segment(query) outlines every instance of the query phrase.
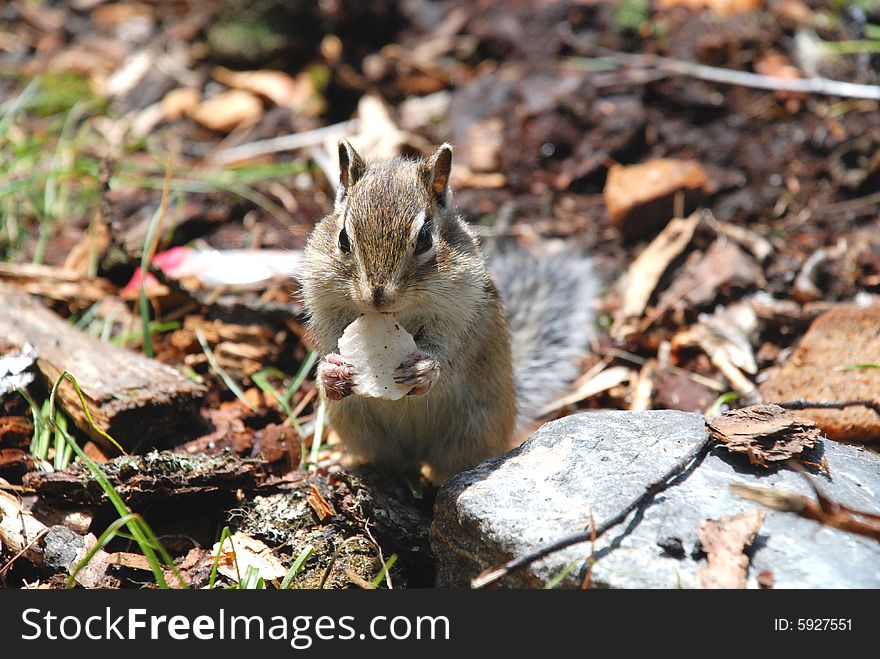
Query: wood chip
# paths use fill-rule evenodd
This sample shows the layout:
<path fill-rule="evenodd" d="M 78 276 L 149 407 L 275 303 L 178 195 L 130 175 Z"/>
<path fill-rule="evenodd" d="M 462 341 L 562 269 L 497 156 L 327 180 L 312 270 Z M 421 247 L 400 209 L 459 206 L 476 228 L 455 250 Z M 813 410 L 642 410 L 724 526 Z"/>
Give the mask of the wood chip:
<path fill-rule="evenodd" d="M 701 523 L 699 532 L 700 542 L 707 555 L 707 565 L 699 571 L 700 586 L 705 589 L 745 589 L 749 558 L 744 552 L 753 543 L 764 520 L 764 512 L 758 509 L 752 509 L 738 515 L 725 517 L 717 520 L 705 520 Z"/>
<path fill-rule="evenodd" d="M 113 565 L 117 565 L 137 570 L 148 571 L 152 570 L 150 563 L 145 555 L 128 552 L 116 552 L 107 556 L 106 563 Z"/>
<path fill-rule="evenodd" d="M 715 439 L 723 443 L 732 452 L 746 453 L 751 463 L 765 466 L 769 463 L 783 461 L 800 455 L 805 451 L 816 446 L 821 434 L 819 428 L 810 421 L 776 405 L 765 405 L 761 404 L 733 410 L 721 416 L 705 420 L 706 424 Z"/>
<path fill-rule="evenodd" d="M 321 493 L 315 485 L 316 484 L 310 482 L 309 485 L 311 492 L 306 501 L 313 510 L 320 521 L 324 520 L 335 515 L 335 511 L 332 506 Z"/>
<path fill-rule="evenodd" d="M 637 237 L 666 223 L 673 215 L 676 193 L 683 193 L 686 213 L 707 195 L 710 186 L 708 177 L 700 162 L 669 159 L 658 159 L 635 165 L 615 165 L 610 168 L 603 194 L 608 212 L 613 224 L 627 237 Z"/>

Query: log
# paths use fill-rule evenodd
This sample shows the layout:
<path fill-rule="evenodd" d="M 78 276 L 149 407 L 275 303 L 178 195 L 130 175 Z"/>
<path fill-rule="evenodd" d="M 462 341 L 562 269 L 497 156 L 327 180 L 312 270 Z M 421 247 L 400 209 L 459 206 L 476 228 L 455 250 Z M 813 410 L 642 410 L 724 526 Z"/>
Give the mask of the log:
<path fill-rule="evenodd" d="M 146 453 L 142 456 L 121 456 L 101 465 L 103 473 L 126 504 L 133 509 L 140 510 L 167 499 L 193 495 L 254 489 L 263 479 L 263 461 L 259 459 L 242 458 L 227 452 L 213 456 L 199 455 L 189 456 L 168 451 Z M 106 493 L 90 471 L 82 462 L 76 462 L 63 471 L 46 473 L 34 471 L 24 477 L 25 486 L 34 489 L 44 506 L 62 504 L 67 507 L 73 505 L 91 507 L 107 503 Z"/>
<path fill-rule="evenodd" d="M 98 277 L 87 277 L 71 270 L 43 265 L 8 263 L 0 263 L 0 282 L 7 282 L 12 286 L 23 292 L 65 303 L 77 309 L 85 309 L 115 292 L 116 288 L 108 280 Z"/>
<path fill-rule="evenodd" d="M 205 424 L 197 409 L 207 390 L 204 386 L 189 380 L 171 367 L 85 334 L 42 305 L 38 300 L 0 282 L 0 337 L 14 345 L 32 344 L 38 351 L 37 367 L 49 388 L 63 371 L 69 371 L 77 380 L 96 426 L 111 436 L 128 452 L 139 452 L 154 446 L 175 445 L 205 432 Z M 96 441 L 106 446 L 106 440 L 90 425 L 72 383 L 65 381 L 59 389 L 59 404 L 76 425 Z"/>

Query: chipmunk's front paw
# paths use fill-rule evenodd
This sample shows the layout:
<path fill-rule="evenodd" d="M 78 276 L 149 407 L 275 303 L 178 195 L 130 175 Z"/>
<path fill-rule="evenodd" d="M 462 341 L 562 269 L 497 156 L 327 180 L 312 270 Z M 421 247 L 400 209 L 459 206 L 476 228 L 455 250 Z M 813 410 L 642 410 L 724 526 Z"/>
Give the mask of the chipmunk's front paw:
<path fill-rule="evenodd" d="M 425 352 L 415 352 L 408 356 L 406 360 L 397 367 L 394 380 L 399 384 L 413 387 L 408 395 L 424 395 L 429 391 L 439 376 L 439 368 L 435 360 Z"/>
<path fill-rule="evenodd" d="M 328 398 L 332 400 L 340 400 L 345 397 L 351 395 L 353 386 L 353 378 L 355 374 L 354 367 L 339 355 L 330 353 L 319 364 L 317 368 L 318 379 Z"/>

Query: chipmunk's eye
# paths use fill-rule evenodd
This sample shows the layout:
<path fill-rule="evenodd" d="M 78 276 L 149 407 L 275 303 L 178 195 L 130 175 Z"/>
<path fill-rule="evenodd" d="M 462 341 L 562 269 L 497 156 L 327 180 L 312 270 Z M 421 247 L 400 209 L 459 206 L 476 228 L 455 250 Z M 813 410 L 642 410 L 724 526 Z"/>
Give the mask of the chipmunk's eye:
<path fill-rule="evenodd" d="M 415 252 L 417 254 L 422 254 L 431 248 L 432 244 L 432 237 L 427 221 L 422 227 L 417 237 Z"/>
<path fill-rule="evenodd" d="M 344 227 L 340 232 L 338 240 L 339 242 L 339 247 L 342 252 L 347 254 L 351 252 L 351 247 L 348 235 Z"/>

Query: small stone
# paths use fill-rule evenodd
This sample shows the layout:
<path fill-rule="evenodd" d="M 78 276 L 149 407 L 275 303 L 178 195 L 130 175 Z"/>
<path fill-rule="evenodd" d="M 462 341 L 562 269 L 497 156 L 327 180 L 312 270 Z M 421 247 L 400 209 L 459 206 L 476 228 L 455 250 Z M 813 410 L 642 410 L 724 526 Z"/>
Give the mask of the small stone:
<path fill-rule="evenodd" d="M 672 537 L 666 537 L 659 540 L 657 544 L 664 552 L 666 554 L 674 558 L 683 559 L 687 554 L 680 538 Z"/>

